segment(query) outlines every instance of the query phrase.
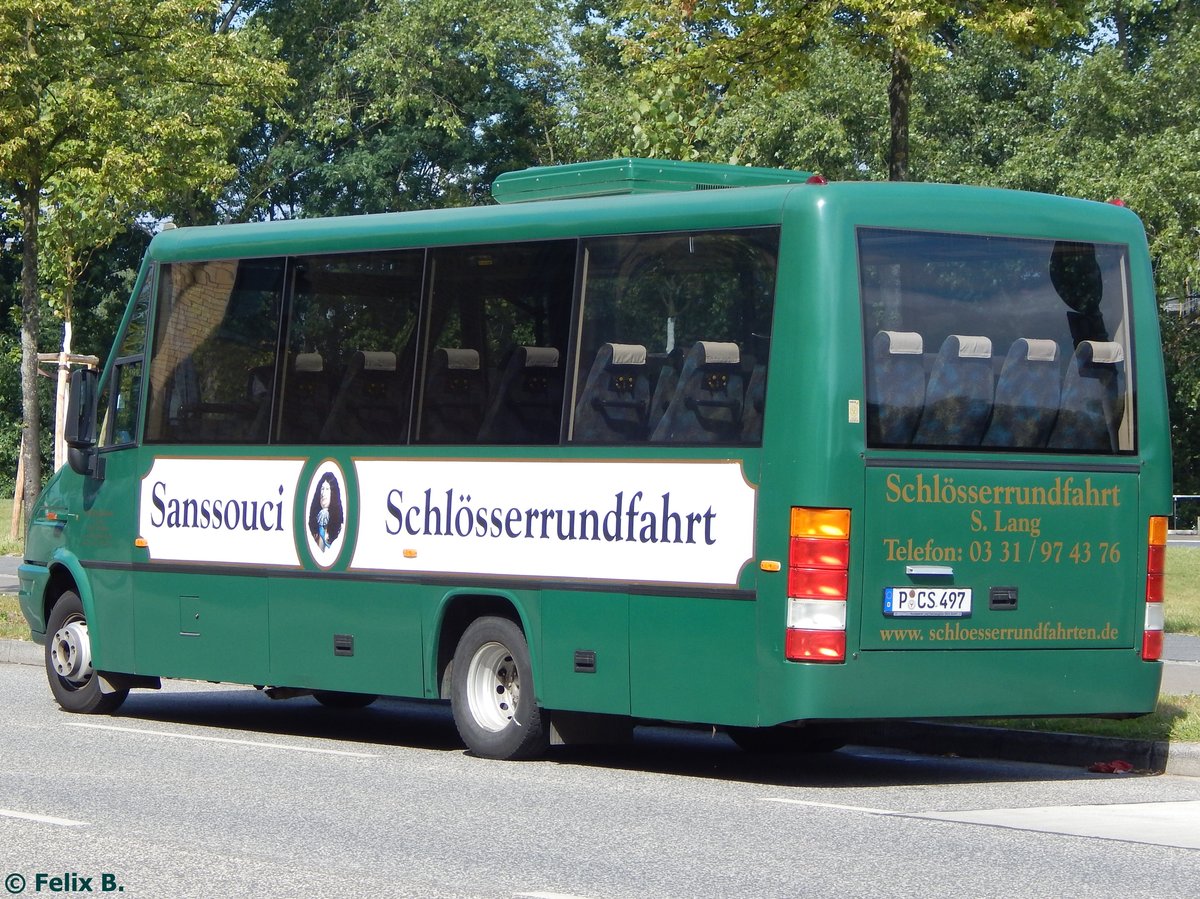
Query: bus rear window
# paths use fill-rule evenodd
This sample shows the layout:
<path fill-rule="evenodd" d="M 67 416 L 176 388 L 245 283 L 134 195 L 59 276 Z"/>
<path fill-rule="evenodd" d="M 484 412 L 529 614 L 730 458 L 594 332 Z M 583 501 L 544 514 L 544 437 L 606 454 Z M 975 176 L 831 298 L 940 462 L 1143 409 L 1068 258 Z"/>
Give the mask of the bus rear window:
<path fill-rule="evenodd" d="M 868 442 L 869 446 L 1107 454 L 1133 452 L 1135 441 L 1127 247 L 1111 244 L 861 228 L 858 237 L 866 371 Z"/>

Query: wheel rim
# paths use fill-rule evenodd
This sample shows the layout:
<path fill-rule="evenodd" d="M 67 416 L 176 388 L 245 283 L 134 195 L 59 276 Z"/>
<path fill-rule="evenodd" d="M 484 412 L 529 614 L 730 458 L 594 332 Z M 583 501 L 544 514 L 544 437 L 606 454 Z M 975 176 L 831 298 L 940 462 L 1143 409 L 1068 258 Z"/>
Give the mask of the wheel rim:
<path fill-rule="evenodd" d="M 50 652 L 51 664 L 60 678 L 69 684 L 76 686 L 82 686 L 90 680 L 93 672 L 90 648 L 90 641 L 86 622 L 80 616 L 69 620 L 58 629 L 53 636 Z"/>
<path fill-rule="evenodd" d="M 501 731 L 514 721 L 519 704 L 520 688 L 520 675 L 512 654 L 506 646 L 497 642 L 488 642 L 477 649 L 469 664 L 467 675 L 467 700 L 473 718 L 483 728 L 492 732 Z"/>

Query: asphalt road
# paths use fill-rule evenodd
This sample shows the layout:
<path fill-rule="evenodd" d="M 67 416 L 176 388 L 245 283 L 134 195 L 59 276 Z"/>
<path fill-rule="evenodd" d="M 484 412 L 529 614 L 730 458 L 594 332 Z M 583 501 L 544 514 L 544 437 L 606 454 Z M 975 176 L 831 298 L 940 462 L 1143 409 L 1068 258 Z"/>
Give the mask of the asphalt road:
<path fill-rule="evenodd" d="M 0 664 L 0 878 L 33 896 L 39 872 L 47 894 L 52 876 L 90 878 L 94 895 L 106 884 L 128 897 L 631 897 L 692 896 L 1053 897 L 1194 895 L 1200 867 L 1200 778 L 1097 775 L 1060 767 L 917 756 L 885 750 L 849 749 L 821 757 L 782 759 L 746 754 L 709 732 L 643 730 L 632 747 L 560 750 L 538 763 L 502 763 L 475 759 L 461 750 L 444 707 L 390 700 L 356 713 L 334 713 L 307 699 L 273 703 L 250 689 L 171 681 L 162 694 L 135 693 L 117 717 L 77 717 L 56 711 L 39 668 Z"/>

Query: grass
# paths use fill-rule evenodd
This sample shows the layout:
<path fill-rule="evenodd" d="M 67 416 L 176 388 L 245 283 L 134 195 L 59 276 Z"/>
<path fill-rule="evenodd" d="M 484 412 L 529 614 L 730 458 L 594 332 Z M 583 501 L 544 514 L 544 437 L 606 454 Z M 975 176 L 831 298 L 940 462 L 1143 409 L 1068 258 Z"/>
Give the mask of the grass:
<path fill-rule="evenodd" d="M 1170 633 L 1179 633 L 1200 636 L 1200 550 L 1187 548 L 1169 548 L 1166 557 L 1166 593 L 1164 606 L 1165 630 Z"/>
<path fill-rule="evenodd" d="M 29 628 L 20 610 L 17 597 L 11 594 L 0 594 L 0 639 L 17 639 L 28 640 L 30 636 Z M 13 502 L 13 498 L 0 498 L 0 555 L 20 555 L 23 550 L 23 539 L 13 540 L 9 538 Z"/>
<path fill-rule="evenodd" d="M 30 640 L 29 626 L 20 610 L 17 597 L 13 595 L 0 595 L 0 639 L 13 639 Z"/>
<path fill-rule="evenodd" d="M 1158 740 L 1200 742 L 1200 695 L 1172 695 L 1162 694 L 1154 713 L 1132 719 L 1112 720 L 1089 718 L 1011 719 L 974 721 L 969 723 L 1012 729 L 1094 735 L 1141 740 Z"/>
<path fill-rule="evenodd" d="M 0 555 L 20 555 L 23 550 L 23 528 L 18 528 L 19 536 L 15 539 L 10 539 L 11 521 L 13 506 L 13 498 L 0 498 Z"/>

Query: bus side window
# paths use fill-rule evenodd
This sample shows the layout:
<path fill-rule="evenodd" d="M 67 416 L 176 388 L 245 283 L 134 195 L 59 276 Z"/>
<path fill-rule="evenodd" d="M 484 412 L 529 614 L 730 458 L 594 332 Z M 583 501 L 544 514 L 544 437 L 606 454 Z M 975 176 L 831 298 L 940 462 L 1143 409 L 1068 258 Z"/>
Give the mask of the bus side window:
<path fill-rule="evenodd" d="M 293 287 L 285 339 L 286 355 L 276 415 L 279 443 L 370 444 L 406 444 L 414 381 L 421 286 L 425 255 L 422 249 L 301 256 L 293 261 Z"/>
<path fill-rule="evenodd" d="M 133 445 L 137 438 L 137 426 L 140 414 L 147 316 L 152 290 L 153 277 L 148 275 L 138 296 L 126 330 L 117 349 L 117 356 L 111 379 L 102 392 L 98 402 L 98 445 L 103 448 Z"/>
<path fill-rule="evenodd" d="M 264 443 L 265 433 L 255 433 L 263 396 L 251 397 L 251 373 L 272 371 L 275 357 L 284 269 L 283 259 L 254 259 L 172 264 L 164 267 L 160 278 L 159 303 L 148 394 L 147 441 L 159 443 Z M 260 385 L 263 392 L 274 388 L 270 383 Z"/>
<path fill-rule="evenodd" d="M 110 436 L 112 445 L 126 445 L 135 443 L 138 413 L 140 406 L 140 396 L 143 361 L 139 358 L 119 365 L 115 377 L 116 388 L 113 419 L 113 428 Z"/>
<path fill-rule="evenodd" d="M 761 444 L 775 287 L 779 233 L 774 228 L 613 236 L 588 240 L 584 245 L 584 281 L 577 374 L 572 383 L 575 410 L 569 439 L 579 443 L 642 443 L 753 445 Z M 633 345 L 645 353 L 645 363 L 618 373 L 604 347 Z M 748 407 L 745 387 L 752 381 L 754 392 Z M 597 400 L 597 391 L 607 391 L 607 399 Z M 596 403 L 604 410 L 597 418 Z"/>
<path fill-rule="evenodd" d="M 565 371 L 577 248 L 573 239 L 443 248 L 431 251 L 429 275 L 428 331 L 422 343 L 427 346 L 417 428 L 419 442 L 558 445 L 563 416 Z M 475 433 L 466 433 L 471 422 L 479 421 Z"/>

